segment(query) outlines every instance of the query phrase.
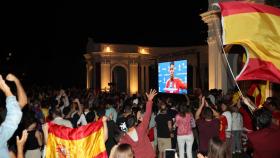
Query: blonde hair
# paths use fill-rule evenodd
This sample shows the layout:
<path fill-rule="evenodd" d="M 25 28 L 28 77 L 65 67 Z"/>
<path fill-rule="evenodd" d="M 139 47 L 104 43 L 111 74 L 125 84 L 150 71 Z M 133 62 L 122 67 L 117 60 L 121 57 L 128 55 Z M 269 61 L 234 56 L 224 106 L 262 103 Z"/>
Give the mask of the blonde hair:
<path fill-rule="evenodd" d="M 134 156 L 132 149 L 132 147 L 128 144 L 121 144 L 117 146 L 113 154 L 113 158 L 133 158 Z"/>

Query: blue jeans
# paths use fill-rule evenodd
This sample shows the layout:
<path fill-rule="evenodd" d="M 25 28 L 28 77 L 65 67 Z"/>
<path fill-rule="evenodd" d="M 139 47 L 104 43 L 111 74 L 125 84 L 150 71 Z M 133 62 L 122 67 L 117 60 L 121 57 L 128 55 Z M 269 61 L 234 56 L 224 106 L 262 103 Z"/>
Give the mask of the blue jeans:
<path fill-rule="evenodd" d="M 232 149 L 232 153 L 233 152 L 241 151 L 242 148 L 241 143 L 241 135 L 242 131 L 232 131 L 233 136 L 232 147 L 231 145 Z"/>

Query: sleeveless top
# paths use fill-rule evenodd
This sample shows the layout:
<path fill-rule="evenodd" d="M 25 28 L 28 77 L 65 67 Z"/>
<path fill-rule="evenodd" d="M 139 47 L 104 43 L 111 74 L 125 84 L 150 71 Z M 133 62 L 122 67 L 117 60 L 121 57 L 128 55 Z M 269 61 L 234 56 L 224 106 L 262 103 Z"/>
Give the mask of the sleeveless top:
<path fill-rule="evenodd" d="M 25 144 L 25 149 L 27 150 L 31 150 L 38 149 L 40 147 L 36 137 L 35 136 L 36 130 L 31 130 L 33 131 L 28 131 L 28 136 L 27 140 Z"/>

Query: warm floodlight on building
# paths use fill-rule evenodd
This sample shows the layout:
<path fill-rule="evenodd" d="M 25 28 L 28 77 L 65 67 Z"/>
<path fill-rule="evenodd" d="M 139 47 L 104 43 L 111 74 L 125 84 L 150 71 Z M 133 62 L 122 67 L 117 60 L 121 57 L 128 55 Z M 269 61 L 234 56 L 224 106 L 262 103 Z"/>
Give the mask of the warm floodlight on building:
<path fill-rule="evenodd" d="M 112 47 L 110 46 L 106 46 L 103 48 L 103 52 L 109 52 L 107 53 L 112 52 L 113 52 Z"/>
<path fill-rule="evenodd" d="M 148 48 L 140 47 L 139 46 L 138 51 L 140 54 L 149 54 L 149 49 Z"/>

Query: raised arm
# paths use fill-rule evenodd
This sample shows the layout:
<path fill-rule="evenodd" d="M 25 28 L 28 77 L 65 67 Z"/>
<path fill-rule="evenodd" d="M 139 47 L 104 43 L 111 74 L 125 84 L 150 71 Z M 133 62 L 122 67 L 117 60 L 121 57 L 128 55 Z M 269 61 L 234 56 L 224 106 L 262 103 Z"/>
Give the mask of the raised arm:
<path fill-rule="evenodd" d="M 16 86 L 18 99 L 18 102 L 21 108 L 23 108 L 27 103 L 27 96 L 20 81 L 17 77 L 12 74 L 8 74 L 6 77 L 7 80 L 10 81 L 14 82 Z"/>
<path fill-rule="evenodd" d="M 104 129 L 104 142 L 106 142 L 108 138 L 108 133 L 107 120 L 108 120 L 106 116 L 103 116 L 102 120 Z"/>
<path fill-rule="evenodd" d="M 44 144 L 42 155 L 43 158 L 47 157 L 46 156 L 46 147 L 48 140 L 48 123 L 46 123 L 42 125 L 43 134 Z"/>
<path fill-rule="evenodd" d="M 44 136 L 44 140 L 45 144 L 47 144 L 48 136 L 48 123 L 46 123 L 42 125 L 43 134 Z"/>
<path fill-rule="evenodd" d="M 78 106 L 79 110 L 78 114 L 81 115 L 83 113 L 83 109 L 81 104 L 80 103 L 79 99 L 77 98 L 73 100 L 75 101 L 73 102 L 76 102 Z"/>
<path fill-rule="evenodd" d="M 190 105 L 190 100 L 187 94 L 184 94 L 185 97 L 187 102 L 187 105 Z"/>
<path fill-rule="evenodd" d="M 18 135 L 16 138 L 17 150 L 17 158 L 24 158 L 24 146 L 28 137 L 28 133 L 27 130 L 23 130 L 22 133 L 22 137 L 19 139 Z"/>
<path fill-rule="evenodd" d="M 63 103 L 64 101 L 64 107 L 68 107 L 70 105 L 68 96 L 67 95 L 64 91 L 62 96 L 64 96 Z"/>
<path fill-rule="evenodd" d="M 196 112 L 195 117 L 195 118 L 197 121 L 200 117 L 200 115 L 204 106 L 205 106 L 205 97 L 202 97 L 202 100 L 200 105 Z"/>
<path fill-rule="evenodd" d="M 37 140 L 40 147 L 43 145 L 43 140 L 41 132 L 37 130 L 35 133 L 35 136 Z"/>
<path fill-rule="evenodd" d="M 0 147 L 4 146 L 9 139 L 10 139 L 17 128 L 22 116 L 22 113 L 19 105 L 15 97 L 10 90 L 10 89 L 7 85 L 3 79 L 1 75 L 0 76 L 0 88 L 4 93 L 6 96 L 6 102 L 7 114 L 5 119 L 3 123 L 1 124 L 0 129 Z"/>
<path fill-rule="evenodd" d="M 153 101 L 152 101 L 155 95 L 156 97 L 157 93 L 156 90 L 152 89 L 151 88 L 150 93 L 146 93 L 146 95 L 148 99 L 147 103 L 146 104 L 146 111 L 143 117 L 143 121 L 144 122 L 140 123 L 139 128 L 141 128 L 141 130 L 145 130 L 143 131 L 147 130 L 149 123 L 151 114 Z"/>
<path fill-rule="evenodd" d="M 247 105 L 250 111 L 252 112 L 256 109 L 257 109 L 256 105 L 248 98 L 246 97 L 242 97 L 243 102 Z"/>
<path fill-rule="evenodd" d="M 219 118 L 220 116 L 220 115 L 216 110 L 209 106 L 211 109 L 215 118 Z"/>

